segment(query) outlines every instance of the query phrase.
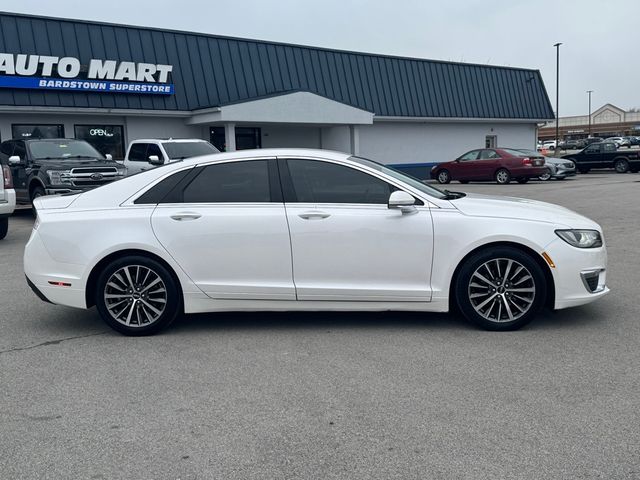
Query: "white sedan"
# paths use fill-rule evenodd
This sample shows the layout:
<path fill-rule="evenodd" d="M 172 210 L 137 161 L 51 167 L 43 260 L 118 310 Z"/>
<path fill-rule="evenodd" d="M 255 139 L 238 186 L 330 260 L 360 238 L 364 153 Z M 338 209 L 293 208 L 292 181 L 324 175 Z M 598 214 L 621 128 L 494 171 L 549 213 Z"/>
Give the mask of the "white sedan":
<path fill-rule="evenodd" d="M 231 311 L 337 310 L 446 312 L 455 305 L 470 320 L 489 330 L 515 330 L 530 321 L 543 306 L 558 309 L 590 303 L 606 294 L 607 257 L 601 228 L 594 222 L 567 209 L 536 201 L 441 191 L 370 160 L 322 150 L 286 149 L 223 153 L 169 164 L 78 195 L 39 198 L 35 201 L 38 216 L 23 259 L 29 285 L 43 301 L 84 309 L 95 305 L 105 322 L 118 331 L 130 335 L 153 334 L 184 313 Z"/>

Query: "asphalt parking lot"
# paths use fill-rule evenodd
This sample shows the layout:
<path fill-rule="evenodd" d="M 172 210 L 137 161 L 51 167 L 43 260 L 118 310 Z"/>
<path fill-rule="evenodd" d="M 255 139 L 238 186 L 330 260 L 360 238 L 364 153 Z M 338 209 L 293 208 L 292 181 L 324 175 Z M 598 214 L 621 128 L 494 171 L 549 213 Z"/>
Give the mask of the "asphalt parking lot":
<path fill-rule="evenodd" d="M 640 174 L 591 173 L 567 180 L 503 186 L 492 184 L 447 185 L 449 190 L 512 195 L 555 202 L 588 216 L 603 225 L 609 253 L 608 280 L 612 293 L 593 305 L 544 314 L 524 330 L 506 333 L 480 332 L 455 315 L 401 313 L 223 314 L 188 316 L 156 337 L 128 338 L 114 333 L 103 324 L 95 310 L 83 311 L 41 303 L 29 290 L 22 274 L 22 253 L 33 223 L 29 211 L 21 211 L 10 220 L 10 232 L 0 247 L 0 478 L 166 479 L 405 478 L 435 479 L 640 478 L 640 249 Z"/>

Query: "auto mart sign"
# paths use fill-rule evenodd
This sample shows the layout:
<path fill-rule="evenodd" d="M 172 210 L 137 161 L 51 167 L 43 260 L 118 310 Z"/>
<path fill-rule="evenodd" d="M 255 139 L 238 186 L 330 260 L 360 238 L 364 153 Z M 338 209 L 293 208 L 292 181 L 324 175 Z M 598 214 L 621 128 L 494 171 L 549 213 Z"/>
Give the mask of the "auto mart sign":
<path fill-rule="evenodd" d="M 80 60 L 74 57 L 64 57 L 18 54 L 0 53 L 0 88 L 11 88 L 121 93 L 156 94 L 170 95 L 174 93 L 174 85 L 168 81 L 169 73 L 174 69 L 172 65 L 130 62 L 126 61 L 91 59 L 84 72 Z"/>

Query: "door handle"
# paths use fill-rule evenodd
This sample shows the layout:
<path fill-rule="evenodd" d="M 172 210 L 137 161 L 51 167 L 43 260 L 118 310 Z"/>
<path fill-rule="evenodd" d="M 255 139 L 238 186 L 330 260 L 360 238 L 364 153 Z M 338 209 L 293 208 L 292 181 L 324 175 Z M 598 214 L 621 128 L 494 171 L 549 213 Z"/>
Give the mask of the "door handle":
<path fill-rule="evenodd" d="M 176 213 L 178 214 L 171 215 L 171 219 L 178 221 L 193 220 L 199 219 L 202 215 L 197 213 L 193 213 L 185 212 L 183 213 Z"/>
<path fill-rule="evenodd" d="M 304 212 L 299 214 L 299 217 L 305 219 L 324 219 L 330 217 L 330 214 L 325 212 L 319 211 L 307 211 L 309 212 Z"/>

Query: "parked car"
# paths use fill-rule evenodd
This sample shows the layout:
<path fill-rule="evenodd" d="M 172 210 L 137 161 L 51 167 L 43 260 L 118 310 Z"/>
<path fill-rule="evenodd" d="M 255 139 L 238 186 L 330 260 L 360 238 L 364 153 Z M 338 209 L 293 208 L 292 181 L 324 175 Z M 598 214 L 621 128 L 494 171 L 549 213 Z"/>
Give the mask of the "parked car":
<path fill-rule="evenodd" d="M 505 148 L 501 149 L 479 149 L 468 152 L 453 161 L 441 163 L 434 166 L 431 171 L 431 178 L 435 179 L 442 184 L 446 184 L 453 180 L 457 180 L 461 182 L 494 180 L 499 184 L 508 184 L 513 178 L 519 183 L 525 183 L 532 178 L 537 178 L 548 171 L 545 166 L 545 157 L 539 153 L 525 154 L 517 150 Z"/>
<path fill-rule="evenodd" d="M 640 155 L 637 150 L 633 150 L 622 152 L 618 150 L 616 144 L 612 142 L 603 142 L 599 143 L 594 143 L 579 152 L 563 156 L 561 158 L 573 161 L 576 165 L 577 170 L 581 173 L 587 173 L 593 168 L 614 168 L 618 173 L 637 172 L 640 170 Z"/>
<path fill-rule="evenodd" d="M 584 148 L 584 143 L 580 140 L 565 140 L 562 145 L 561 148 L 565 150 L 575 150 L 579 149 Z"/>
<path fill-rule="evenodd" d="M 628 137 L 630 142 L 630 146 L 639 146 L 640 144 L 640 137 L 636 136 L 632 136 Z"/>
<path fill-rule="evenodd" d="M 123 177 L 126 169 L 107 156 L 106 158 L 86 141 L 73 139 L 34 139 L 30 140 L 8 140 L 0 144 L 0 161 L 8 162 L 11 172 L 18 204 L 28 204 L 40 196 L 61 193 L 76 193 L 95 188 Z"/>
<path fill-rule="evenodd" d="M 62 305 L 88 309 L 94 305 L 106 323 L 119 332 L 130 335 L 155 334 L 183 312 L 317 310 L 398 310 L 445 312 L 454 303 L 468 319 L 489 330 L 512 330 L 528 323 L 545 303 L 558 310 L 591 302 L 606 294 L 606 252 L 601 228 L 596 223 L 565 208 L 537 201 L 442 191 L 375 162 L 336 152 L 302 149 L 234 151 L 172 163 L 79 195 L 36 199 L 38 218 L 24 254 L 24 269 L 30 286 L 41 299 Z"/>
<path fill-rule="evenodd" d="M 590 137 L 583 139 L 584 143 L 584 147 L 583 148 L 594 143 L 598 143 L 603 141 L 603 139 L 599 137 Z"/>
<path fill-rule="evenodd" d="M 549 150 L 555 150 L 556 148 L 556 140 L 547 140 L 542 142 L 542 149 Z"/>
<path fill-rule="evenodd" d="M 8 166 L 0 161 L 0 240 L 5 238 L 8 232 L 9 217 L 14 211 L 16 204 L 16 196 L 13 187 L 13 183 L 11 173 Z"/>
<path fill-rule="evenodd" d="M 545 156 L 545 166 L 549 169 L 543 175 L 538 176 L 539 180 L 546 181 L 552 179 L 552 178 L 561 180 L 571 176 L 576 176 L 576 169 L 575 165 L 572 161 L 564 159 Z M 532 156 L 537 155 L 536 152 L 526 149 L 516 149 L 521 153 Z"/>
<path fill-rule="evenodd" d="M 609 137 L 605 139 L 604 138 L 604 142 L 613 143 L 619 148 L 619 147 L 624 146 L 625 141 L 623 137 Z"/>
<path fill-rule="evenodd" d="M 127 170 L 127 175 L 133 174 L 171 162 L 208 154 L 219 153 L 219 150 L 207 141 L 199 139 L 140 139 L 130 143 L 123 163 Z"/>

